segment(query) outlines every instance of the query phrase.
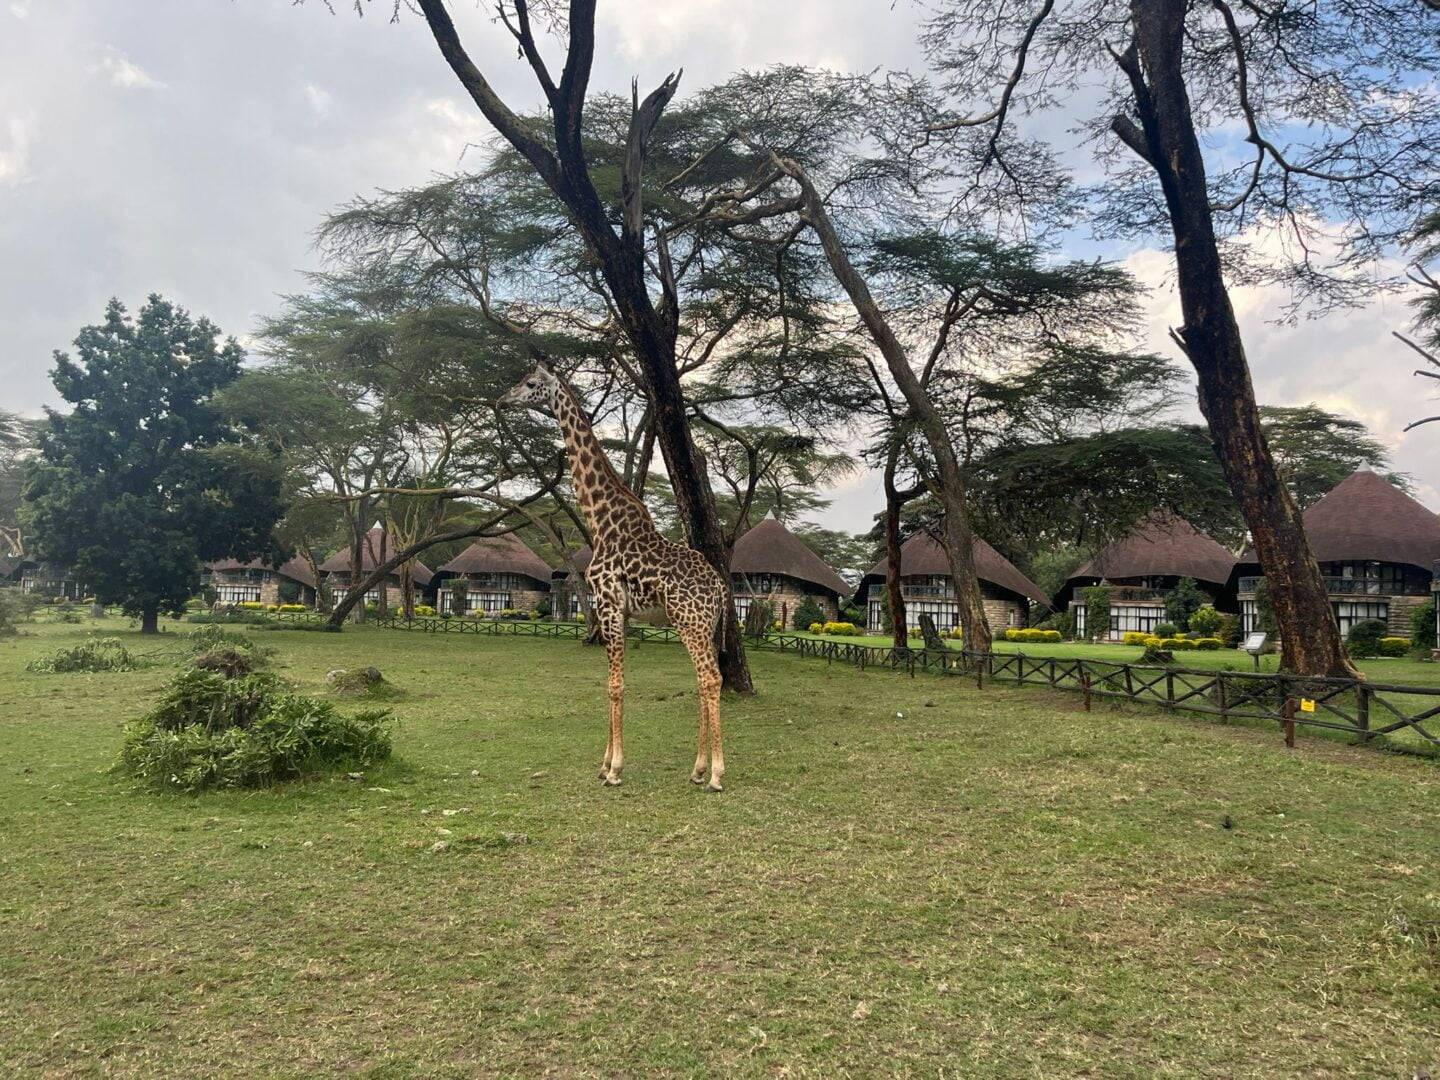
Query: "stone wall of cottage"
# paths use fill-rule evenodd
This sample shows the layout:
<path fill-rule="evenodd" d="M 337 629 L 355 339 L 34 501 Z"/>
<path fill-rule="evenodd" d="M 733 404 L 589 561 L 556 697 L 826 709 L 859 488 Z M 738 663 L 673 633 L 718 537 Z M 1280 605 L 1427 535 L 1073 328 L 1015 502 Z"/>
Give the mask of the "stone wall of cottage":
<path fill-rule="evenodd" d="M 213 571 L 210 576 L 210 585 L 217 587 L 227 585 L 246 587 L 259 587 L 258 602 L 266 604 L 279 604 L 279 575 L 272 572 L 259 572 L 242 569 L 222 571 Z"/>
<path fill-rule="evenodd" d="M 484 614 L 478 604 L 477 595 L 483 593 L 508 595 L 508 608 L 529 612 L 539 608 L 542 603 L 552 599 L 552 591 L 548 583 L 543 584 L 527 577 L 516 575 L 519 584 L 501 586 L 477 581 L 469 575 L 458 575 L 454 577 L 448 577 L 439 584 L 435 598 L 437 610 L 442 610 L 440 593 L 452 593 L 454 580 L 461 579 L 467 581 L 469 589 L 469 615 Z"/>
<path fill-rule="evenodd" d="M 781 621 L 785 629 L 792 629 L 794 611 L 808 598 L 814 601 L 824 613 L 824 621 L 838 621 L 838 607 L 835 597 L 819 590 L 809 591 L 805 583 L 792 578 L 774 575 L 774 589 L 766 593 L 745 590 L 746 575 L 732 575 L 732 585 L 736 599 L 762 600 L 771 604 L 775 619 Z"/>
<path fill-rule="evenodd" d="M 1429 602 L 1429 596 L 1394 596 L 1389 599 L 1387 626 L 1390 636 L 1410 638 L 1413 632 L 1412 621 L 1413 611 Z"/>
<path fill-rule="evenodd" d="M 1028 613 L 1023 606 L 1014 600 L 985 597 L 983 603 L 987 621 L 993 634 L 1008 628 L 1021 628 L 1025 626 Z"/>

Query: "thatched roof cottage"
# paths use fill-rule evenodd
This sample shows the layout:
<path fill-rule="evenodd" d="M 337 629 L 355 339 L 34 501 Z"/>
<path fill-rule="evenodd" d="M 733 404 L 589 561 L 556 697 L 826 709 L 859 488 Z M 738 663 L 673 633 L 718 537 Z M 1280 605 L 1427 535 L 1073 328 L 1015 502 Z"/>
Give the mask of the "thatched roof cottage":
<path fill-rule="evenodd" d="M 930 614 L 941 633 L 959 625 L 959 614 L 946 551 L 937 538 L 928 531 L 921 531 L 902 544 L 900 574 L 908 621 L 914 623 L 920 614 Z M 994 631 L 1026 626 L 1031 601 L 1046 607 L 1050 601 L 1041 589 L 987 543 L 976 537 L 973 553 L 988 622 Z M 880 630 L 886 618 L 887 600 L 885 584 L 886 560 L 882 558 L 863 578 L 856 592 L 857 601 L 863 599 L 867 608 L 867 627 L 872 631 Z"/>

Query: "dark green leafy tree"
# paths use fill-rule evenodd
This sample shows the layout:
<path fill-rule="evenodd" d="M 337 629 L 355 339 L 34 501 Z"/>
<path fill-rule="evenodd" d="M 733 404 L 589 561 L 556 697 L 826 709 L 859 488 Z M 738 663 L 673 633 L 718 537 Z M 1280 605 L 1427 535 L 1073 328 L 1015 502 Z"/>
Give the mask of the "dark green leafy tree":
<path fill-rule="evenodd" d="M 792 613 L 792 628 L 801 631 L 807 630 L 814 623 L 824 623 L 826 614 L 815 600 L 808 596 L 795 607 Z"/>
<path fill-rule="evenodd" d="M 1307 509 L 1357 469 L 1368 468 L 1381 474 L 1394 485 L 1409 491 L 1409 477 L 1389 471 L 1389 455 L 1384 445 L 1374 438 L 1362 422 L 1331 413 L 1313 404 L 1298 407 L 1260 406 L 1260 415 L 1267 442 L 1285 483 L 1300 509 Z"/>
<path fill-rule="evenodd" d="M 241 560 L 275 554 L 271 531 L 283 512 L 279 457 L 214 407 L 215 395 L 238 378 L 244 353 L 232 338 L 219 343 L 219 330 L 205 318 L 197 319 L 155 294 L 133 319 L 112 299 L 101 323 L 84 328 L 75 340 L 75 356 L 57 352 L 52 378 L 58 393 L 72 407 L 69 413 L 50 412 L 40 442 L 40 456 L 26 483 L 22 516 L 35 556 L 71 567 L 103 603 L 116 604 L 141 619 L 143 633 L 155 633 L 160 612 L 179 613 L 197 588 L 201 562 L 229 556 Z"/>
<path fill-rule="evenodd" d="M 1085 613 L 1085 631 L 1087 639 L 1094 641 L 1103 640 L 1108 634 L 1111 623 L 1111 588 L 1103 586 L 1094 586 L 1082 590 Z"/>
<path fill-rule="evenodd" d="M 1432 599 L 1414 610 L 1411 617 L 1412 637 L 1411 643 L 1413 648 L 1424 650 L 1434 650 L 1437 645 L 1436 620 L 1436 601 Z"/>
<path fill-rule="evenodd" d="M 1167 591 L 1164 602 L 1164 609 L 1167 620 L 1171 622 L 1181 631 L 1190 631 L 1190 619 L 1206 602 L 1206 596 L 1200 589 L 1195 579 L 1188 577 L 1181 577 L 1173 589 Z"/>

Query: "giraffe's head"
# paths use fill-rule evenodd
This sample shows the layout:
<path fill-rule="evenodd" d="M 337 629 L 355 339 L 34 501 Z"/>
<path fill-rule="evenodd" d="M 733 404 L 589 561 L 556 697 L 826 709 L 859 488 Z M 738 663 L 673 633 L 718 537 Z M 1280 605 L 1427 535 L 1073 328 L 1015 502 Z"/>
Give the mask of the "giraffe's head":
<path fill-rule="evenodd" d="M 498 407 L 531 408 L 553 413 L 561 388 L 561 381 L 544 362 L 538 362 L 533 370 L 518 383 L 499 397 L 496 403 Z"/>

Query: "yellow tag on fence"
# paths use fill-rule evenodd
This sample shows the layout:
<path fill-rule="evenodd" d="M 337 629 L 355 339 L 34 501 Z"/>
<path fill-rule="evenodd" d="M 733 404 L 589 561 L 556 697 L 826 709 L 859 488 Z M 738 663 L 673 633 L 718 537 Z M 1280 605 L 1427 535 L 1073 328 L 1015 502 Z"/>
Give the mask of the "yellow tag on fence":
<path fill-rule="evenodd" d="M 1316 703 L 1313 699 L 1301 698 L 1299 702 L 1299 709 L 1303 712 L 1312 713 L 1316 711 Z"/>

